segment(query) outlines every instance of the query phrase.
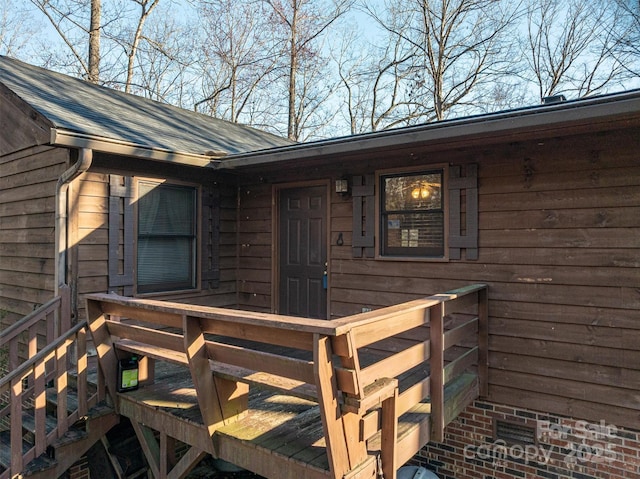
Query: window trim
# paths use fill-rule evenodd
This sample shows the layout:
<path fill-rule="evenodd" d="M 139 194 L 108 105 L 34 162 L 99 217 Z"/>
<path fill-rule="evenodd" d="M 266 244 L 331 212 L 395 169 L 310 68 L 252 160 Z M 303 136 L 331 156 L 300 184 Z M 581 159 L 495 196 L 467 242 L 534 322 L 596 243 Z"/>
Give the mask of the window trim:
<path fill-rule="evenodd" d="M 197 292 L 201 290 L 201 266 L 200 262 L 202 257 L 201 244 L 201 234 L 202 188 L 199 184 L 164 178 L 142 177 L 134 177 L 134 233 L 133 266 L 134 270 L 133 281 L 134 296 L 143 297 L 163 296 L 183 293 L 184 292 Z M 195 204 L 194 217 L 195 225 L 194 238 L 193 279 L 194 287 L 159 291 L 141 292 L 138 289 L 138 260 L 139 216 L 139 188 L 141 182 L 154 183 L 163 185 L 185 187 L 192 188 L 195 192 Z"/>
<path fill-rule="evenodd" d="M 375 256 L 376 260 L 422 262 L 449 262 L 449 216 L 450 212 L 449 197 L 449 165 L 445 163 L 438 163 L 409 167 L 403 167 L 379 170 L 375 171 L 375 228 L 377 240 L 375 246 Z M 392 175 L 401 176 L 404 174 L 410 175 L 423 172 L 426 173 L 437 170 L 442 170 L 442 206 L 444 218 L 443 256 L 417 256 L 395 255 L 382 255 L 382 243 L 383 239 L 382 228 L 382 199 L 383 194 L 381 186 L 381 177 Z"/>

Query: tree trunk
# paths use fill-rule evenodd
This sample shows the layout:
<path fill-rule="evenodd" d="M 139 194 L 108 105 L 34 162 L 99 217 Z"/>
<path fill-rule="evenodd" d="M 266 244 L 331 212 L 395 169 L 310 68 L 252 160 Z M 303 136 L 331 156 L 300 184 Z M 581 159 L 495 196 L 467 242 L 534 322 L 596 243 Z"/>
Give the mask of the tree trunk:
<path fill-rule="evenodd" d="M 91 0 L 91 15 L 89 35 L 88 69 L 88 80 L 93 83 L 99 83 L 100 65 L 100 32 L 101 10 L 101 0 Z"/>
<path fill-rule="evenodd" d="M 288 138 L 292 140 L 297 140 L 297 126 L 295 125 L 296 115 L 296 108 L 295 104 L 296 98 L 296 79 L 298 55 L 297 48 L 297 2 L 293 2 L 294 7 L 292 21 L 291 23 L 290 66 L 288 101 Z"/>

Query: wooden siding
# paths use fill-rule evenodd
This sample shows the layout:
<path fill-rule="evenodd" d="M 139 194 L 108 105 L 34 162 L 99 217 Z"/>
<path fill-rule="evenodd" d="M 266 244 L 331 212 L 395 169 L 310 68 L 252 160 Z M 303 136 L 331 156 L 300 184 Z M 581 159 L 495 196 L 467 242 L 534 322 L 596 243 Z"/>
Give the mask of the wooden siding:
<path fill-rule="evenodd" d="M 0 158 L 11 153 L 31 148 L 37 145 L 43 145 L 49 143 L 51 125 L 43 117 L 4 86 L 0 83 L 0 129 L 3 133 L 0 137 Z"/>
<path fill-rule="evenodd" d="M 55 199 L 57 178 L 68 166 L 68 150 L 45 147 L 34 147 L 17 152 L 0 156 L 0 310 L 5 317 L 4 324 L 10 324 L 52 298 L 54 289 L 55 235 Z"/>
<path fill-rule="evenodd" d="M 479 259 L 428 263 L 352 257 L 352 200 L 334 193 L 331 198 L 329 284 L 331 318 L 357 313 L 364 308 L 378 308 L 473 282 L 488 282 L 490 303 L 490 348 L 489 399 L 495 402 L 636 428 L 640 427 L 640 352 L 637 339 L 640 332 L 640 173 L 640 130 L 630 129 L 583 136 L 570 136 L 475 149 L 424 153 L 402 153 L 402 157 L 341 161 L 340 169 L 292 170 L 290 176 L 281 170 L 270 174 L 281 182 L 360 175 L 390 166 L 448 163 L 454 165 L 479 164 Z M 246 184 L 241 187 L 239 223 L 240 238 L 239 277 L 242 282 L 239 307 L 265 309 L 272 303 L 269 295 L 271 236 L 270 186 Z M 344 244 L 337 245 L 340 233 Z"/>
<path fill-rule="evenodd" d="M 239 308 L 254 311 L 272 311 L 272 305 L 272 212 L 272 186 L 268 184 L 258 184 L 239 188 L 238 227 L 238 297 L 237 302 Z"/>
<path fill-rule="evenodd" d="M 75 206 L 70 214 L 70 260 L 76 273 L 71 279 L 77 282 L 74 288 L 79 296 L 73 299 L 78 318 L 83 320 L 86 316 L 82 298 L 84 294 L 99 292 L 106 292 L 108 288 L 108 250 L 109 178 L 107 174 L 86 173 L 73 183 L 70 195 Z"/>
<path fill-rule="evenodd" d="M 220 188 L 220 222 L 219 251 L 220 278 L 217 287 L 190 292 L 163 295 L 160 299 L 164 299 L 198 305 L 221 307 L 236 307 L 236 274 L 235 263 L 236 251 L 235 247 L 236 233 L 236 188 L 232 185 L 218 183 L 215 187 Z"/>
<path fill-rule="evenodd" d="M 73 191 L 75 208 L 70 233 L 74 238 L 72 245 L 73 269 L 77 272 L 78 316 L 81 320 L 85 318 L 83 294 L 109 292 L 108 267 L 109 243 L 109 174 L 87 173 L 74 184 Z M 217 288 L 159 295 L 153 295 L 159 299 L 168 299 L 202 305 L 227 307 L 236 305 L 235 288 L 235 188 L 222 185 L 221 190 L 220 251 L 221 277 Z M 121 229 L 120 236 L 120 243 L 122 246 L 124 234 Z"/>

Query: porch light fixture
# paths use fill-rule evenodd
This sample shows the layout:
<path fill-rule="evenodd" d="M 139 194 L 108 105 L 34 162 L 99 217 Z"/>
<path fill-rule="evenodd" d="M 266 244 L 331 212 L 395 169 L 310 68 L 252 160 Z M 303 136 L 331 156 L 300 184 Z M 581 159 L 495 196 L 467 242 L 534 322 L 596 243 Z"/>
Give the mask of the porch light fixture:
<path fill-rule="evenodd" d="M 336 193 L 338 193 L 344 195 L 348 193 L 349 189 L 348 180 L 345 178 L 340 178 L 335 181 L 335 189 Z"/>

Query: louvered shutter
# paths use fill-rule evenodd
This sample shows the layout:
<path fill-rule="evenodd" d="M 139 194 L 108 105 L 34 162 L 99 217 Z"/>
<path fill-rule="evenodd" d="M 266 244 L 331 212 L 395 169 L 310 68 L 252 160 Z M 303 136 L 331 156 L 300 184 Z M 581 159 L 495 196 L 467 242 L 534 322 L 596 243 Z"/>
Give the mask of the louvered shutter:
<path fill-rule="evenodd" d="M 352 178 L 353 224 L 352 243 L 353 257 L 375 257 L 375 175 L 366 175 L 364 176 L 355 176 Z"/>
<path fill-rule="evenodd" d="M 218 288 L 220 276 L 219 259 L 220 225 L 220 192 L 218 188 L 214 186 L 202 188 L 201 227 L 201 289 Z"/>
<path fill-rule="evenodd" d="M 478 168 L 477 164 L 468 164 L 465 169 L 465 177 L 462 176 L 462 168 L 458 166 L 452 166 L 449 171 L 449 250 L 449 260 L 461 260 L 461 250 L 466 249 L 466 260 L 478 260 Z M 463 200 L 465 208 L 462 208 Z M 464 229 L 463 226 L 463 216 L 464 218 Z"/>

